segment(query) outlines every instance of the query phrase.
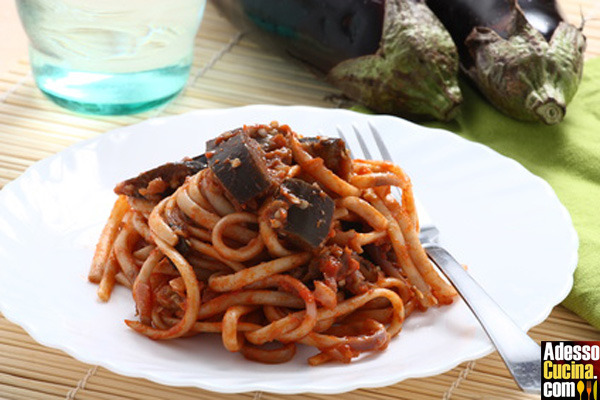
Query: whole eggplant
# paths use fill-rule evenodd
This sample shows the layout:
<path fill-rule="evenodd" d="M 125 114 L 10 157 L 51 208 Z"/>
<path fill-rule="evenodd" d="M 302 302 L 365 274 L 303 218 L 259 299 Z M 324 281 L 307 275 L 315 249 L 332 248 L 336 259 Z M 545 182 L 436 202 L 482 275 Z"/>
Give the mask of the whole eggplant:
<path fill-rule="evenodd" d="M 212 0 L 227 19 L 242 30 L 251 30 L 259 33 L 262 44 L 282 50 L 288 55 L 308 65 L 310 69 L 324 75 L 332 84 L 341 89 L 344 94 L 377 112 L 393 114 L 419 120 L 428 119 L 453 120 L 462 99 L 457 80 L 458 68 L 458 55 L 450 35 L 422 0 Z"/>
<path fill-rule="evenodd" d="M 428 5 L 449 31 L 459 51 L 461 68 L 480 90 L 498 109 L 517 119 L 528 121 L 540 121 L 550 125 L 563 121 L 567 105 L 576 93 L 581 78 L 586 41 L 581 27 L 576 27 L 564 21 L 554 0 L 426 0 Z"/>

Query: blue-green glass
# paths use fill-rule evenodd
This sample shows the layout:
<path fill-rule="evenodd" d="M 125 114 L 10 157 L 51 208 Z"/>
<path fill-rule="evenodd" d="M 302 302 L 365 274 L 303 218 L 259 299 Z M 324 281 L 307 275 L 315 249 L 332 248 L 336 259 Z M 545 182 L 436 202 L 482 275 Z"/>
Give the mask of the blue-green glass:
<path fill-rule="evenodd" d="M 36 84 L 44 94 L 59 105 L 77 112 L 102 115 L 117 115 L 137 113 L 160 105 L 175 97 L 184 88 L 189 76 L 195 35 L 204 11 L 206 0 L 17 0 L 19 14 L 30 41 L 30 60 Z"/>
<path fill-rule="evenodd" d="M 46 64 L 38 65 L 32 52 L 31 61 L 36 84 L 44 94 L 60 106 L 80 113 L 102 115 L 122 115 L 142 112 L 158 106 L 170 100 L 179 93 L 187 81 L 190 69 L 190 64 L 178 65 L 146 71 L 117 74 L 85 72 Z"/>

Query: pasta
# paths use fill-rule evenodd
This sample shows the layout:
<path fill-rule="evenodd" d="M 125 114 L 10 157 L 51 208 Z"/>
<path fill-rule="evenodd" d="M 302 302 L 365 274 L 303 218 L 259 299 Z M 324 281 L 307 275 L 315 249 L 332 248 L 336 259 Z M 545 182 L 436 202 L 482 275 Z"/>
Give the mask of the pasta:
<path fill-rule="evenodd" d="M 300 136 L 285 125 L 276 123 L 252 125 L 229 131 L 208 142 L 205 155 L 161 166 L 116 185 L 117 200 L 100 237 L 90 269 L 89 280 L 98 284 L 98 297 L 106 302 L 117 283 L 131 289 L 138 319 L 124 321 L 130 328 L 152 339 L 169 339 L 207 333 L 221 334 L 224 348 L 257 362 L 282 363 L 294 357 L 297 343 L 312 346 L 318 350 L 308 361 L 311 366 L 333 361 L 348 362 L 365 352 L 383 350 L 400 331 L 404 320 L 412 313 L 452 302 L 457 293 L 434 269 L 418 239 L 418 222 L 410 180 L 398 166 L 385 161 L 351 159 L 341 139 Z M 401 200 L 391 195 L 392 185 L 401 188 Z"/>

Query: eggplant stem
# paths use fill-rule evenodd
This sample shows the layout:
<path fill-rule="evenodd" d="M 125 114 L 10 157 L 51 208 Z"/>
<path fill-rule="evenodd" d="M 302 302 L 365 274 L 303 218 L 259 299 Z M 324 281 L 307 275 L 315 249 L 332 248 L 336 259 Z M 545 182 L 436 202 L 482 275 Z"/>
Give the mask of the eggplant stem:
<path fill-rule="evenodd" d="M 562 106 L 555 101 L 552 99 L 537 107 L 535 111 L 540 118 L 540 120 L 546 124 L 551 125 L 557 124 L 563 120 L 565 112 L 565 106 Z"/>

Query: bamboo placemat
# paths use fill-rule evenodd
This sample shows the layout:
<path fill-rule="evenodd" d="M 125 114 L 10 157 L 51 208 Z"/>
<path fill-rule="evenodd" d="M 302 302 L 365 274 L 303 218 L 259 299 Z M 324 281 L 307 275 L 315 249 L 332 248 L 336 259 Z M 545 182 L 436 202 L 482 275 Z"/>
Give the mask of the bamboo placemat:
<path fill-rule="evenodd" d="M 196 43 L 195 63 L 188 86 L 180 96 L 164 107 L 138 115 L 122 117 L 84 117 L 65 111 L 47 100 L 34 85 L 27 60 L 20 62 L 0 79 L 0 188 L 17 177 L 34 162 L 51 155 L 78 141 L 95 136 L 111 129 L 139 122 L 150 117 L 178 114 L 195 109 L 229 107 L 262 103 L 287 105 L 298 104 L 327 107 L 336 107 L 331 98 L 339 92 L 301 68 L 263 50 L 217 15 L 209 4 Z M 0 314 L 0 398 L 11 399 L 222 399 L 326 399 L 339 398 L 348 400 L 369 399 L 524 399 L 537 398 L 518 391 L 506 368 L 496 353 L 475 361 L 465 362 L 447 373 L 429 378 L 411 379 L 389 387 L 374 389 L 363 389 L 337 396 L 313 395 L 285 396 L 259 392 L 232 395 L 218 394 L 194 388 L 179 388 L 163 386 L 146 380 L 121 376 L 99 367 L 82 363 L 60 351 L 39 345 L 23 329 L 7 320 Z M 600 332 L 561 306 L 557 306 L 545 322 L 530 331 L 535 340 L 600 340 Z M 587 18 L 585 32 L 588 37 L 588 57 L 600 55 L 600 7 L 592 0 L 577 1 L 562 0 L 563 9 L 573 23 L 579 23 L 582 14 Z"/>

